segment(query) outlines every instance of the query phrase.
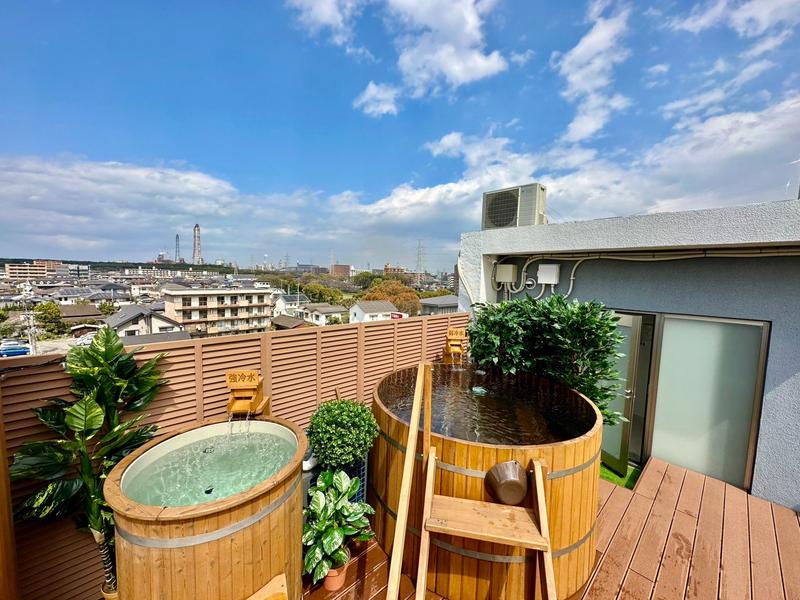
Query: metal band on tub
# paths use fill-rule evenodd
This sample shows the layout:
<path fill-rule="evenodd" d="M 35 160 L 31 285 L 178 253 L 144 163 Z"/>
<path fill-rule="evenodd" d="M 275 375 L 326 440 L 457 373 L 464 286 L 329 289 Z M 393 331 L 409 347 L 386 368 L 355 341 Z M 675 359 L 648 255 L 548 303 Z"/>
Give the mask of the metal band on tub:
<path fill-rule="evenodd" d="M 597 460 L 601 453 L 600 449 L 598 452 L 587 461 L 578 465 L 563 470 L 549 472 L 546 479 L 551 480 L 572 475 L 592 466 Z M 472 469 L 444 462 L 440 459 L 437 459 L 437 467 L 450 472 L 476 478 L 485 478 L 487 471 Z M 402 452 L 406 452 L 406 446 L 390 437 L 384 432 L 380 430 L 379 434 L 389 444 Z M 422 461 L 422 453 L 416 453 L 416 459 Z"/>
<path fill-rule="evenodd" d="M 152 548 L 167 549 L 190 547 L 215 541 L 238 532 L 262 520 L 276 510 L 294 493 L 302 478 L 302 473 L 298 475 L 288 489 L 281 496 L 258 512 L 238 522 L 212 532 L 177 538 L 145 538 L 126 531 L 117 524 L 116 529 L 117 535 L 133 545 Z"/>

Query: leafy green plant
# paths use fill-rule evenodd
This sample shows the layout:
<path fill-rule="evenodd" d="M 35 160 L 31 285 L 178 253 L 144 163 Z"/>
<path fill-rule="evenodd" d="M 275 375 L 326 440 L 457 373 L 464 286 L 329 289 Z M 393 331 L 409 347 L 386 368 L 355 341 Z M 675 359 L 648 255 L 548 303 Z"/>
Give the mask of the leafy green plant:
<path fill-rule="evenodd" d="M 309 489 L 310 502 L 308 508 L 304 510 L 305 521 L 302 542 L 305 548 L 304 559 L 304 574 L 312 574 L 313 584 L 324 578 L 331 568 L 336 568 L 346 564 L 350 556 L 346 546 L 348 539 L 365 542 L 374 536 L 369 524 L 368 515 L 374 514 L 374 510 L 367 503 L 351 501 L 361 485 L 358 478 L 351 478 L 343 471 L 324 471 L 319 476 L 315 485 Z"/>
<path fill-rule="evenodd" d="M 350 467 L 362 460 L 369 450 L 378 434 L 378 426 L 369 408 L 360 402 L 348 399 L 323 402 L 312 417 L 307 432 L 309 444 L 315 457 L 324 469 L 336 469 Z"/>
<path fill-rule="evenodd" d="M 10 470 L 11 480 L 32 479 L 47 482 L 16 508 L 16 517 L 23 519 L 45 519 L 73 516 L 79 528 L 88 528 L 99 547 L 105 574 L 105 586 L 108 591 L 116 590 L 116 571 L 113 552 L 114 532 L 113 512 L 104 500 L 102 485 L 109 472 L 122 458 L 153 437 L 156 426 L 141 424 L 147 415 L 143 413 L 123 421 L 123 413 L 142 411 L 154 398 L 166 381 L 159 375 L 158 364 L 164 355 L 160 354 L 141 365 L 137 365 L 133 352 L 125 352 L 120 338 L 112 328 L 101 328 L 89 346 L 72 348 L 67 355 L 66 370 L 73 378 L 71 392 L 78 399 L 73 402 L 58 398 L 49 399 L 47 407 L 34 409 L 36 417 L 58 437 L 52 439 L 25 443 L 15 455 Z"/>
<path fill-rule="evenodd" d="M 58 304 L 53 301 L 48 301 L 39 304 L 33 308 L 34 318 L 37 326 L 46 333 L 54 337 L 62 335 L 66 333 L 68 329 L 66 325 L 62 320 L 61 312 Z"/>
<path fill-rule="evenodd" d="M 617 331 L 617 317 L 599 302 L 568 302 L 562 295 L 554 295 L 542 300 L 526 297 L 494 305 L 477 304 L 476 320 L 469 325 L 470 353 L 474 361 L 483 368 L 496 369 L 506 374 L 521 373 L 532 373 L 561 382 L 584 394 L 596 404 L 606 424 L 614 424 L 623 420 L 621 413 L 610 409 L 609 404 L 619 389 L 619 374 L 616 369 L 617 347 L 621 338 Z"/>

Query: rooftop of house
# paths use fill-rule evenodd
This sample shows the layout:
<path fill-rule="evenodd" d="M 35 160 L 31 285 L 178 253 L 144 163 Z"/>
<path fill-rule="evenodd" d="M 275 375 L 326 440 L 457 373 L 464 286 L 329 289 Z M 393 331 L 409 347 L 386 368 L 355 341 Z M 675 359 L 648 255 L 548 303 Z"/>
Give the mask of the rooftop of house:
<path fill-rule="evenodd" d="M 444 295 L 433 297 L 420 299 L 420 303 L 424 306 L 434 306 L 438 307 L 447 306 L 458 306 L 458 296 L 454 295 Z"/>
<path fill-rule="evenodd" d="M 288 304 L 296 304 L 294 303 L 305 304 L 310 303 L 310 299 L 304 294 L 300 293 L 299 294 L 282 294 L 278 297 Z"/>
<path fill-rule="evenodd" d="M 356 304 L 363 312 L 368 314 L 373 313 L 397 312 L 397 309 L 394 304 L 388 301 L 378 300 L 379 301 L 361 300 Z"/>
<path fill-rule="evenodd" d="M 276 329 L 283 330 L 292 329 L 300 327 L 304 327 L 313 326 L 313 324 L 298 318 L 293 317 L 286 315 L 280 315 L 272 318 L 271 321 L 273 325 Z"/>
<path fill-rule="evenodd" d="M 462 254 L 472 248 L 482 255 L 500 254 L 528 254 L 585 253 L 601 251 L 634 251 L 795 246 L 800 245 L 800 199 L 739 206 L 661 213 L 538 225 L 492 229 L 461 234 Z"/>
<path fill-rule="evenodd" d="M 348 309 L 340 305 L 332 305 L 329 303 L 308 303 L 301 307 L 310 312 L 317 312 L 321 314 L 333 314 L 346 313 Z"/>
<path fill-rule="evenodd" d="M 61 316 L 65 321 L 72 321 L 80 319 L 90 319 L 94 318 L 98 319 L 102 319 L 103 315 L 95 305 L 89 304 L 78 304 L 76 305 L 59 305 Z"/>
<path fill-rule="evenodd" d="M 179 341 L 191 339 L 191 334 L 187 331 L 178 331 L 174 332 L 167 332 L 143 335 L 129 336 L 125 336 L 121 338 L 125 346 L 126 345 L 140 345 L 153 343 Z"/>
<path fill-rule="evenodd" d="M 175 326 L 179 326 L 179 323 L 165 317 L 162 313 L 156 312 L 143 305 L 136 305 L 132 304 L 130 305 L 122 306 L 117 312 L 105 319 L 105 323 L 111 327 L 116 328 L 126 324 L 136 318 L 141 317 L 145 317 L 155 315 L 160 319 L 174 324 Z"/>

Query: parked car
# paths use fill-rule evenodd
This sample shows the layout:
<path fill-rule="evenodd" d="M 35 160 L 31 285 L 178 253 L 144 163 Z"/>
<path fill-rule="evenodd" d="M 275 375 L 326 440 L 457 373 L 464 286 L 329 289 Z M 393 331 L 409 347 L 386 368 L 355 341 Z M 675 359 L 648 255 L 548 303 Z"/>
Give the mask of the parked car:
<path fill-rule="evenodd" d="M 14 339 L 4 339 L 0 344 L 0 357 L 22 356 L 30 353 L 30 349 L 27 344 L 22 343 Z"/>
<path fill-rule="evenodd" d="M 83 335 L 79 337 L 75 343 L 76 346 L 90 346 L 97 332 L 96 331 L 92 331 Z"/>

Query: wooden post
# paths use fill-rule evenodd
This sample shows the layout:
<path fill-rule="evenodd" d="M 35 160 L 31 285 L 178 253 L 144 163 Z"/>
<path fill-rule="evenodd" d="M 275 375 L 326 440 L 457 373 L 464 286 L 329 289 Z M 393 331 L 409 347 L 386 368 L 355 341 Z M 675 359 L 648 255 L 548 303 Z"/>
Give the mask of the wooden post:
<path fill-rule="evenodd" d="M 11 501 L 11 486 L 9 477 L 5 435 L 2 417 L 0 420 L 0 598 L 12 600 L 19 599 L 16 576 L 16 555 L 14 537 L 14 525 Z M 2 415 L 2 378 L 0 378 L 0 418 Z"/>
<path fill-rule="evenodd" d="M 371 404 L 371 398 L 367 399 L 364 387 L 364 373 L 365 351 L 365 328 L 363 324 L 357 324 L 357 355 L 356 359 L 357 363 L 357 397 L 360 402 L 367 404 Z"/>
<path fill-rule="evenodd" d="M 202 342 L 198 340 L 194 342 L 194 362 L 195 384 L 196 410 L 196 415 L 197 421 L 202 422 L 204 419 L 204 400 L 203 377 L 203 360 L 202 351 L 203 349 Z"/>
<path fill-rule="evenodd" d="M 429 363 L 424 363 L 419 366 L 424 370 L 424 383 L 423 398 L 424 402 L 423 441 L 423 465 L 427 460 L 431 444 L 432 396 L 432 365 Z"/>
<path fill-rule="evenodd" d="M 386 600 L 398 600 L 404 549 L 408 518 L 411 488 L 416 457 L 416 453 L 420 416 L 425 388 L 425 377 L 426 367 L 430 368 L 430 363 L 420 363 L 417 376 L 413 404 L 409 421 L 409 431 L 404 458 L 403 469 L 394 534 L 387 590 Z"/>
<path fill-rule="evenodd" d="M 426 481 L 423 510 L 423 514 L 421 524 L 421 536 L 416 586 L 415 600 L 425 600 L 426 592 L 429 554 L 430 540 L 430 533 L 426 526 L 427 521 L 430 516 L 434 491 L 436 464 L 436 447 L 430 449 L 426 463 Z"/>

